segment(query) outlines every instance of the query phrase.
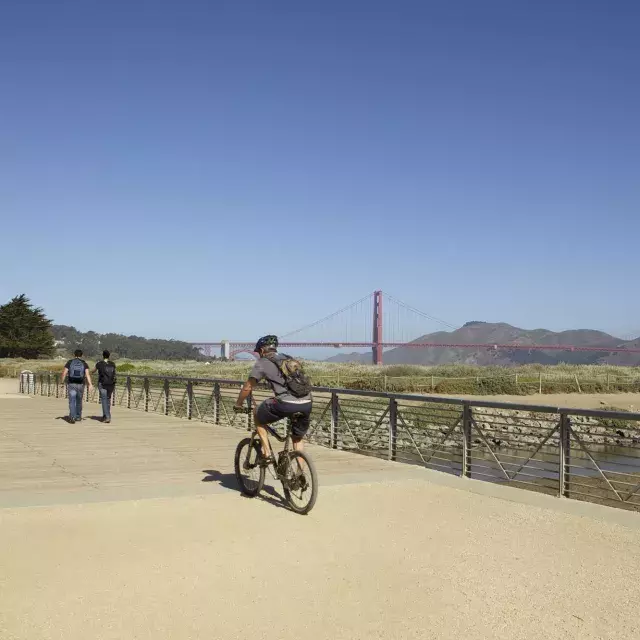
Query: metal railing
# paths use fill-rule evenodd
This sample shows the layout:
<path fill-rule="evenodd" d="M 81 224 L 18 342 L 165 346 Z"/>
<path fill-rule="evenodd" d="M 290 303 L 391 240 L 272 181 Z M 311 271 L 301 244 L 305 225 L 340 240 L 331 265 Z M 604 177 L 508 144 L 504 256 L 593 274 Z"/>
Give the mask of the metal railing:
<path fill-rule="evenodd" d="M 640 511 L 640 414 L 605 410 L 586 410 L 369 391 L 315 387 L 311 425 L 308 436 L 311 441 L 324 446 L 426 467 L 465 477 L 506 484 L 560 496 L 596 502 Z M 111 401 L 117 406 L 228 426 L 246 427 L 251 417 L 235 414 L 232 408 L 242 381 L 162 376 L 121 375 Z M 60 384 L 58 374 L 29 374 L 20 377 L 20 392 L 53 397 L 65 397 L 66 387 Z M 271 394 L 267 388 L 257 388 L 252 399 L 258 402 Z M 100 401 L 96 388 L 91 395 L 87 389 L 86 401 Z"/>

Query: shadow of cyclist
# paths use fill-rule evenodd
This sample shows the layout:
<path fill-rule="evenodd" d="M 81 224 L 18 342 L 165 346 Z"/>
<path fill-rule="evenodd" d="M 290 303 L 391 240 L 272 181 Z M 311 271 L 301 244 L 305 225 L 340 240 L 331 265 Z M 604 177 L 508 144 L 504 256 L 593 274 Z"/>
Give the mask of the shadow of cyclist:
<path fill-rule="evenodd" d="M 237 491 L 242 494 L 238 483 L 234 473 L 230 473 L 224 474 L 217 470 L 202 470 L 205 475 L 202 479 L 202 482 L 218 482 L 221 487 L 228 489 Z M 287 508 L 283 496 L 271 486 L 265 484 L 259 497 L 263 500 L 281 508 Z"/>

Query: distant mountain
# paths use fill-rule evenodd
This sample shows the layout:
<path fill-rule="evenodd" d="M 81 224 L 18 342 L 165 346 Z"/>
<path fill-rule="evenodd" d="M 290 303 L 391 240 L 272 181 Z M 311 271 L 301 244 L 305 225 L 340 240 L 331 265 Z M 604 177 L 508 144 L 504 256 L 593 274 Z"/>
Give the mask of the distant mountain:
<path fill-rule="evenodd" d="M 608 364 L 620 366 L 640 366 L 640 354 L 636 353 L 613 353 L 604 360 Z M 640 338 L 633 340 L 625 341 L 622 346 L 626 348 L 633 348 L 640 349 Z"/>
<path fill-rule="evenodd" d="M 546 351 L 517 349 L 512 350 L 478 349 L 443 347 L 422 348 L 398 347 L 384 352 L 384 364 L 408 364 L 431 365 L 452 364 L 495 365 L 512 366 L 534 363 L 553 365 L 561 363 L 576 364 L 617 364 L 631 366 L 640 366 L 640 354 L 608 354 L 597 352 Z M 600 331 L 584 329 L 556 332 L 544 329 L 526 330 L 504 323 L 490 323 L 473 321 L 452 332 L 441 331 L 421 336 L 412 341 L 442 344 L 463 344 L 478 343 L 482 344 L 549 345 L 567 345 L 611 348 L 626 347 L 640 347 L 640 339 L 625 341 Z M 372 354 L 339 354 L 327 360 L 331 362 L 349 362 L 372 363 Z"/>

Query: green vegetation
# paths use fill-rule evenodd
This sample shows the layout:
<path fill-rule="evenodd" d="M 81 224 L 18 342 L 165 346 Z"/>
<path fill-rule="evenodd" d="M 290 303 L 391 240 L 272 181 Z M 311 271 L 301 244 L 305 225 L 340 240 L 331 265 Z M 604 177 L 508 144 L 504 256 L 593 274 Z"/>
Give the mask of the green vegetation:
<path fill-rule="evenodd" d="M 488 367 L 457 365 L 429 367 L 413 365 L 394 365 L 379 367 L 356 364 L 338 364 L 322 362 L 307 362 L 306 366 L 314 383 L 318 386 L 398 392 L 455 395 L 517 395 L 582 392 L 591 393 L 640 392 L 640 368 L 620 367 L 605 365 L 559 365 L 555 366 L 529 365 L 518 367 Z M 252 365 L 252 361 L 239 361 L 231 362 L 213 361 L 205 362 L 193 360 L 184 361 L 116 359 L 119 374 L 162 375 L 239 380 L 246 378 Z M 42 360 L 37 363 L 14 360 L 0 361 L 0 375 L 13 376 L 23 369 L 56 372 L 61 372 L 65 359 Z"/>
<path fill-rule="evenodd" d="M 75 327 L 63 325 L 52 325 L 52 331 L 58 345 L 58 350 L 61 355 L 69 356 L 77 348 L 82 349 L 86 357 L 93 358 L 99 357 L 104 349 L 108 349 L 112 354 L 112 358 L 126 358 L 136 360 L 201 360 L 205 359 L 199 351 L 189 343 L 175 340 L 149 339 L 137 336 L 127 336 L 113 333 L 99 334 L 92 331 L 86 332 L 80 332 Z"/>
<path fill-rule="evenodd" d="M 0 306 L 0 358 L 14 358 L 19 357 L 29 359 L 37 358 L 43 356 L 50 356 L 54 354 L 54 340 L 51 329 L 51 321 L 47 319 L 42 309 L 33 306 L 26 295 L 22 294 L 15 297 L 5 305 Z"/>

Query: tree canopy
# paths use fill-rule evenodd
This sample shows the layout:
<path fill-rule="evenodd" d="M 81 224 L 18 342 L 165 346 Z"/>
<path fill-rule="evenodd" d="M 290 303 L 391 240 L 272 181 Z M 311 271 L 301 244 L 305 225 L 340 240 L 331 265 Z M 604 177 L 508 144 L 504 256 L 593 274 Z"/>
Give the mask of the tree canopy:
<path fill-rule="evenodd" d="M 34 307 L 24 293 L 0 307 L 0 358 L 27 358 L 50 357 L 56 354 L 67 356 L 77 349 L 82 349 L 86 357 L 99 357 L 104 349 L 110 350 L 113 357 L 136 359 L 182 360 L 189 359 L 193 360 L 204 359 L 203 354 L 189 343 L 175 340 L 149 339 L 133 335 L 127 336 L 113 333 L 99 334 L 93 331 L 82 332 L 71 326 L 61 325 L 53 325 L 41 308 Z"/>
<path fill-rule="evenodd" d="M 136 359 L 181 360 L 189 359 L 196 360 L 205 358 L 201 352 L 190 344 L 186 342 L 176 340 L 150 339 L 134 335 L 128 336 L 113 333 L 99 334 L 92 331 L 84 332 L 78 331 L 75 327 L 63 325 L 53 325 L 52 329 L 56 339 L 64 349 L 65 353 L 69 353 L 78 348 L 83 350 L 86 357 L 99 356 L 104 349 L 110 350 L 112 357 Z"/>
<path fill-rule="evenodd" d="M 42 309 L 34 306 L 24 293 L 15 297 L 5 305 L 0 306 L 0 357 L 27 358 L 34 358 L 53 355 L 55 350 L 54 338 L 51 329 L 52 323 L 45 315 Z"/>

